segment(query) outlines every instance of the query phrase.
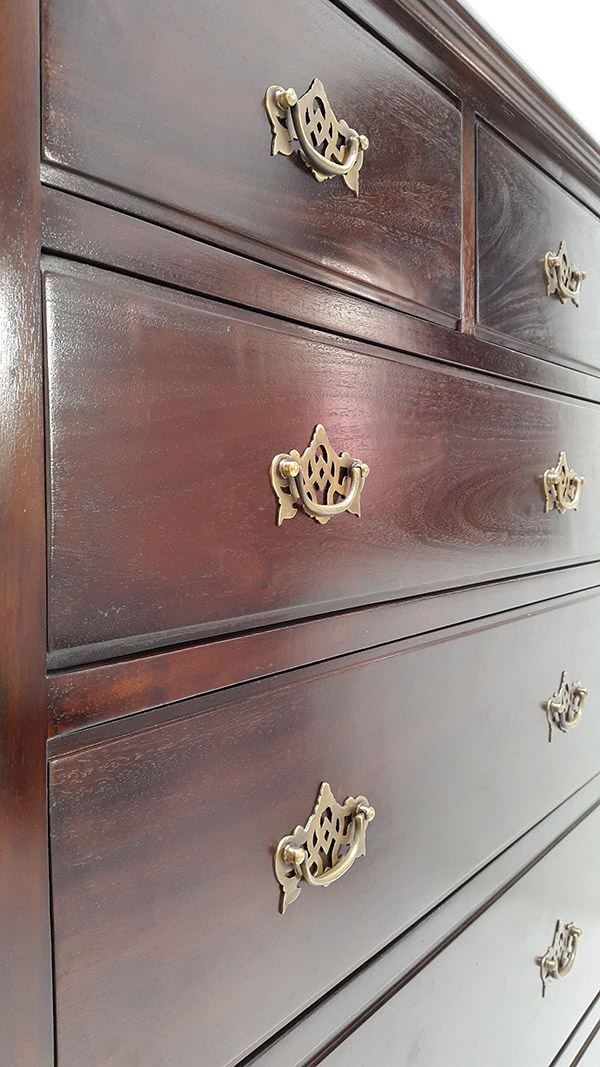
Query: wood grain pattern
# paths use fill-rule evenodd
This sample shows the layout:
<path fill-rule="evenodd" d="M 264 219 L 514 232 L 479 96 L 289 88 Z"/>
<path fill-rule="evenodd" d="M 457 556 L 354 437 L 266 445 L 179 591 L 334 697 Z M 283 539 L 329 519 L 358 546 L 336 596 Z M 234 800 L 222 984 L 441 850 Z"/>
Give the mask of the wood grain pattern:
<path fill-rule="evenodd" d="M 458 98 L 468 101 L 475 111 L 505 133 L 526 152 L 537 157 L 542 166 L 559 180 L 564 180 L 565 173 L 584 200 L 599 202 L 600 164 L 598 145 L 588 131 L 579 125 L 528 69 L 521 66 L 516 58 L 457 0 L 347 0 L 332 0 L 336 5 L 367 25 L 390 47 L 401 49 L 417 67 L 427 71 Z"/>
<path fill-rule="evenodd" d="M 38 11 L 34 0 L 8 0 L 3 6 L 0 39 L 0 362 L 0 536 L 2 551 L 0 578 L 0 1061 L 10 1067 L 48 1067 L 53 1061 L 53 1039 L 47 845 L 46 758 L 47 717 L 44 685 L 45 599 L 43 404 L 39 280 L 39 132 Z"/>
<path fill-rule="evenodd" d="M 91 1064 L 144 1062 L 156 1067 L 168 1061 L 193 1063 L 192 1050 L 202 1047 L 211 1067 L 220 1067 L 243 1055 L 415 920 L 595 773 L 600 724 L 591 701 L 578 728 L 548 744 L 544 703 L 555 684 L 554 663 L 564 664 L 598 694 L 600 675 L 595 646 L 600 608 L 598 592 L 582 602 L 545 606 L 517 617 L 482 623 L 365 654 L 164 710 L 165 721 L 144 729 L 144 716 L 123 737 L 72 736 L 70 752 L 52 759 L 50 772 L 59 1055 L 63 1067 L 79 1065 L 84 1047 L 93 1049 Z M 306 888 L 284 917 L 278 913 L 278 887 L 271 868 L 274 843 L 309 816 L 320 782 L 326 778 L 341 799 L 350 792 L 364 792 L 378 812 L 367 836 L 367 854 L 328 892 Z M 251 980 L 260 956 L 261 982 Z M 497 665 L 510 663 L 510 678 Z"/>
<path fill-rule="evenodd" d="M 463 200 L 462 211 L 463 224 L 462 285 L 462 310 L 460 328 L 462 333 L 473 334 L 476 318 L 476 282 L 477 278 L 476 263 L 476 206 L 477 202 L 475 184 L 476 119 L 472 107 L 465 103 L 462 109 L 462 196 Z"/>
<path fill-rule="evenodd" d="M 600 982 L 600 919 L 596 903 L 600 886 L 600 867 L 596 856 L 600 817 L 598 810 L 591 815 L 438 957 L 434 967 L 426 968 L 326 1058 L 317 1060 L 327 1067 L 361 1067 L 370 1062 L 382 1067 L 395 1067 L 400 1061 L 419 1067 L 441 1067 L 445 1064 L 462 1064 L 466 1067 L 504 1067 L 508 1063 L 548 1063 L 597 993 Z M 577 913 L 588 943 L 581 942 L 572 973 L 551 987 L 543 999 L 537 958 L 551 943 L 557 917 Z M 444 1020 L 444 1026 L 431 1026 L 431 1017 Z M 547 1011 L 549 996 L 553 996 L 551 1013 Z M 493 1041 L 489 1038 L 493 1018 Z"/>
<path fill-rule="evenodd" d="M 45 281 L 49 392 L 50 474 L 49 646 L 54 667 L 356 606 L 598 557 L 597 506 L 591 487 L 600 476 L 597 409 L 396 354 L 359 346 L 81 266 L 47 262 Z M 349 451 L 372 467 L 363 494 L 363 518 L 343 515 L 321 528 L 303 514 L 276 527 L 277 504 L 267 476 L 273 456 L 294 447 L 304 450 L 318 421 L 323 422 L 335 447 Z M 588 481 L 578 513 L 545 515 L 542 472 L 556 463 L 560 448 Z"/>
<path fill-rule="evenodd" d="M 317 0 L 304 0 L 295 7 L 292 33 L 285 17 L 266 3 L 239 6 L 234 0 L 198 4 L 193 0 L 181 0 L 169 6 L 137 0 L 124 8 L 113 0 L 98 0 L 93 10 L 75 0 L 55 0 L 43 3 L 44 159 L 217 224 L 224 242 L 231 230 L 258 240 L 268 261 L 270 247 L 295 257 L 297 273 L 306 274 L 313 262 L 335 287 L 358 289 L 383 303 L 410 302 L 420 314 L 439 313 L 451 324 L 460 316 L 460 115 L 453 101 L 330 5 Z M 322 80 L 336 114 L 367 133 L 371 142 L 361 173 L 361 190 L 358 199 L 339 181 L 316 182 L 299 160 L 270 156 L 271 134 L 263 103 L 266 86 L 284 82 L 303 93 L 316 75 Z"/>
<path fill-rule="evenodd" d="M 465 332 L 450 331 L 439 325 L 327 287 L 180 234 L 172 230 L 174 220 L 162 211 L 158 226 L 123 212 L 135 210 L 132 198 L 121 204 L 122 212 L 45 186 L 41 191 L 43 247 L 48 251 L 119 270 L 185 290 L 209 296 L 345 335 L 415 354 L 426 353 L 433 358 L 541 386 L 570 395 L 600 401 L 600 382 L 593 376 L 498 346 L 496 334 L 490 344 Z M 463 291 L 469 294 L 469 310 L 464 309 L 461 330 L 472 328 L 475 277 L 471 276 Z M 465 215 L 474 213 L 475 207 L 469 192 L 465 197 Z M 466 238 L 463 272 L 466 276 L 468 240 L 474 240 L 474 232 Z M 86 196 L 94 194 L 88 187 Z"/>
<path fill-rule="evenodd" d="M 52 672 L 48 679 L 48 698 L 53 728 L 57 734 L 135 713 L 270 674 L 423 633 L 547 599 L 584 591 L 600 584 L 600 562 L 491 584 L 479 584 L 462 590 L 413 598 L 233 636 L 90 666 Z"/>
<path fill-rule="evenodd" d="M 337 987 L 299 1022 L 292 1023 L 268 1042 L 252 1060 L 253 1067 L 270 1067 L 316 1065 L 349 1034 L 369 1018 L 414 976 L 431 963 L 458 937 L 543 859 L 569 833 L 598 806 L 599 775 L 575 794 L 469 880 L 460 891 L 450 896 L 424 919 Z M 588 1019 L 586 1014 L 580 1033 L 588 1028 Z M 560 1067 L 573 1067 L 568 1058 Z"/>
<path fill-rule="evenodd" d="M 504 338 L 546 358 L 561 360 L 597 372 L 599 367 L 598 336 L 600 329 L 600 219 L 492 132 L 480 125 L 478 131 L 478 266 L 479 323 L 488 331 L 495 330 Z M 565 240 L 571 261 L 588 274 L 583 283 L 579 308 L 570 301 L 563 305 L 555 295 L 548 297 L 543 263 L 546 252 L 556 253 L 561 240 Z"/>

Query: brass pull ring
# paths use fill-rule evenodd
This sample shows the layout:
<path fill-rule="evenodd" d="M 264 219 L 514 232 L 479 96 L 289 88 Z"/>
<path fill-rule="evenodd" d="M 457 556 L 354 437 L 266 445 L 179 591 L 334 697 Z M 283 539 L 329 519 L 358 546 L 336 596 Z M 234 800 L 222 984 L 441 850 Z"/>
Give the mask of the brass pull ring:
<path fill-rule="evenodd" d="M 554 727 L 565 733 L 577 725 L 581 720 L 585 698 L 589 695 L 589 690 L 583 687 L 580 682 L 569 683 L 567 673 L 563 671 L 559 687 L 545 705 L 549 728 L 549 741 L 552 741 L 552 731 Z"/>
<path fill-rule="evenodd" d="M 339 175 L 358 196 L 358 173 L 362 165 L 363 155 L 369 145 L 368 138 L 350 127 L 345 121 L 337 119 L 330 105 L 322 82 L 315 78 L 306 92 L 299 99 L 294 88 L 285 89 L 280 86 L 270 86 L 266 93 L 265 104 L 273 132 L 272 155 L 279 153 L 291 155 L 293 141 L 298 141 L 300 157 L 319 182 Z"/>
<path fill-rule="evenodd" d="M 375 812 L 364 796 L 348 797 L 342 806 L 335 800 L 328 783 L 322 782 L 316 805 L 305 827 L 297 826 L 292 834 L 281 839 L 276 848 L 274 860 L 275 875 L 281 887 L 280 911 L 284 913 L 288 905 L 299 897 L 302 880 L 312 886 L 327 886 L 334 883 L 348 871 L 358 857 L 365 855 L 366 849 L 365 839 L 367 826 L 375 816 Z M 347 850 L 340 856 L 342 848 Z"/>
<path fill-rule="evenodd" d="M 565 243 L 562 239 L 557 253 L 547 252 L 544 258 L 544 266 L 547 282 L 547 295 L 557 294 L 562 304 L 571 299 L 578 308 L 582 282 L 587 277 L 586 272 L 576 268 L 570 263 Z"/>
<path fill-rule="evenodd" d="M 280 473 L 290 481 L 294 481 L 298 495 L 307 514 L 314 518 L 327 519 L 351 509 L 356 499 L 364 478 L 368 472 L 367 466 L 359 461 L 353 461 L 351 467 L 351 483 L 349 491 L 345 499 L 334 504 L 324 505 L 312 500 L 307 493 L 301 468 L 298 462 L 286 459 L 281 460 L 279 467 Z"/>
<path fill-rule="evenodd" d="M 559 979 L 567 976 L 571 971 L 575 961 L 577 950 L 578 940 L 582 935 L 582 930 L 571 923 L 566 924 L 558 920 L 556 926 L 553 942 L 544 955 L 539 961 L 542 984 L 542 996 L 545 996 L 547 979 L 552 978 Z"/>
<path fill-rule="evenodd" d="M 369 473 L 369 467 L 361 461 L 353 458 L 345 451 L 339 456 L 331 447 L 324 427 L 319 423 L 308 447 L 301 456 L 297 450 L 275 456 L 271 464 L 271 483 L 279 502 L 278 526 L 287 518 L 293 518 L 299 506 L 311 517 L 323 525 L 333 517 L 346 511 L 360 517 L 360 497 L 365 479 Z M 324 503 L 317 499 L 318 493 L 324 497 Z"/>
<path fill-rule="evenodd" d="M 574 470 L 569 468 L 565 452 L 561 450 L 556 466 L 545 471 L 543 476 L 546 501 L 545 511 L 549 512 L 555 508 L 562 514 L 568 510 L 576 510 L 580 500 L 581 489 L 585 482 L 585 478 L 577 475 Z"/>
<path fill-rule="evenodd" d="M 311 167 L 327 177 L 344 176 L 356 165 L 359 150 L 368 148 L 368 138 L 359 135 L 357 131 L 348 127 L 345 133 L 345 146 L 343 162 L 338 163 L 315 150 L 304 127 L 299 104 L 297 100 L 289 109 L 295 132 L 301 148 Z"/>
<path fill-rule="evenodd" d="M 374 818 L 374 809 L 364 804 L 360 804 L 357 808 L 353 819 L 352 840 L 349 850 L 339 862 L 333 867 L 316 876 L 312 875 L 308 864 L 309 854 L 305 849 L 289 844 L 283 849 L 283 859 L 294 867 L 298 879 L 303 879 L 311 886 L 324 886 L 332 884 L 348 871 L 357 857 L 364 854 L 364 841 L 367 824 Z"/>

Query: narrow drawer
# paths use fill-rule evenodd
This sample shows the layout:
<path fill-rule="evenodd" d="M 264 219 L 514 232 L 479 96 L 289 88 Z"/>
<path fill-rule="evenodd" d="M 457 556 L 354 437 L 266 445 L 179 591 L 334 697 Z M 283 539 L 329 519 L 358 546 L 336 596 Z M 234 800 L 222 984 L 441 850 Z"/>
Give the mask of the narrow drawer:
<path fill-rule="evenodd" d="M 598 338 L 600 327 L 600 218 L 485 126 L 480 126 L 478 133 L 478 321 L 481 327 L 495 332 L 518 348 L 554 361 L 581 365 L 595 373 L 600 369 Z M 561 300 L 558 290 L 548 294 L 548 279 L 544 265 L 546 253 L 557 254 L 563 240 L 571 267 L 587 272 L 576 304 L 570 299 Z"/>
<path fill-rule="evenodd" d="M 209 698 L 195 699 L 131 721 L 128 735 L 119 722 L 61 740 L 75 749 L 55 755 L 50 761 L 50 814 L 59 1059 L 62 1066 L 196 1064 L 198 1048 L 212 1067 L 222 1067 L 247 1053 L 393 939 L 598 771 L 600 668 L 597 653 L 600 593 L 571 598 L 333 662 L 327 669 L 305 669 Z M 304 884 L 282 915 L 273 859 L 277 843 L 308 821 L 322 782 L 328 782 L 337 801 L 363 795 L 376 812 L 366 831 L 366 853 L 328 889 Z M 545 707 L 565 671 L 589 689 L 580 723 L 549 740 Z M 575 897 L 563 917 L 589 924 L 587 913 L 579 920 Z M 557 919 L 551 907 L 537 951 L 545 951 L 546 925 Z M 533 968 L 532 983 L 536 996 L 541 990 Z"/>
<path fill-rule="evenodd" d="M 49 420 L 49 647 L 52 667 L 90 661 L 139 650 L 474 582 L 597 558 L 599 545 L 600 423 L 595 406 L 391 352 L 362 346 L 97 269 L 47 260 L 45 303 Z M 279 505 L 269 477 L 274 456 L 307 448 L 317 423 L 323 423 L 334 451 L 347 453 L 370 467 L 361 496 L 361 517 L 346 512 L 321 525 L 302 511 L 278 525 Z M 578 512 L 545 511 L 543 473 L 556 465 L 560 449 L 585 480 Z M 352 481 L 347 469 L 344 494 Z"/>
<path fill-rule="evenodd" d="M 583 1012 L 596 995 L 600 984 L 600 913 L 597 905 L 600 893 L 600 809 L 596 809 L 492 907 L 324 1060 L 325 1067 L 361 1067 L 371 1063 L 383 1067 L 396 1067 L 401 1062 L 416 1067 L 498 1067 L 516 1063 L 521 1067 L 548 1067 Z M 559 979 L 549 980 L 544 998 L 538 961 L 551 945 L 558 919 L 582 929 L 571 972 Z M 592 1051 L 584 1063 L 596 1063 Z"/>
<path fill-rule="evenodd" d="M 76 0 L 47 0 L 42 4 L 43 152 L 45 160 L 100 181 L 94 195 L 111 199 L 111 187 L 148 197 L 146 213 L 155 218 L 157 203 L 174 207 L 201 226 L 178 219 L 177 224 L 227 245 L 235 232 L 242 235 L 252 256 L 291 266 L 296 272 L 391 305 L 407 303 L 418 314 L 452 323 L 460 316 L 461 192 L 461 124 L 458 106 L 419 73 L 329 3 L 318 0 L 298 0 L 294 7 L 293 29 L 273 4 L 176 0 L 162 8 L 145 0 L 98 0 L 91 6 Z M 360 173 L 358 198 L 340 177 L 318 183 L 297 156 L 271 155 L 272 134 L 264 103 L 267 87 L 277 84 L 304 94 L 315 77 L 321 80 L 333 112 L 370 141 Z"/>

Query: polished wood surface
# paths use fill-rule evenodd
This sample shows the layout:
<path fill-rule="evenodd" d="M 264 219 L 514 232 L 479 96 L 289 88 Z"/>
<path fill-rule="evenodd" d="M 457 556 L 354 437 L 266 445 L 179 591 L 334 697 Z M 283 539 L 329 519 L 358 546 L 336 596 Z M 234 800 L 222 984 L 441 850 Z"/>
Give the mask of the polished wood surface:
<path fill-rule="evenodd" d="M 185 1063 L 190 1048 L 203 1047 L 212 1067 L 219 1067 L 242 1055 L 407 927 L 594 774 L 600 727 L 592 696 L 600 691 L 596 638 L 600 616 L 599 593 L 569 604 L 549 602 L 545 607 L 394 646 L 215 696 L 163 709 L 163 723 L 142 716 L 123 725 L 124 736 L 72 735 L 70 751 L 50 761 L 51 825 L 59 1057 L 66 1067 L 79 1063 L 85 1042 L 91 1041 L 100 1065 L 116 1047 L 124 1067 L 132 1053 L 158 1067 L 168 1056 Z M 306 887 L 283 917 L 278 912 L 279 890 L 272 871 L 273 844 L 309 817 L 321 780 L 328 780 L 340 801 L 349 793 L 364 793 L 378 812 L 367 834 L 367 853 L 328 893 Z M 588 685 L 591 693 L 579 726 L 549 743 L 544 701 L 550 697 L 564 668 Z M 261 983 L 250 980 L 260 955 Z M 289 946 L 302 946 L 290 967 Z M 117 1010 L 126 995 L 128 1015 Z"/>
<path fill-rule="evenodd" d="M 550 852 L 580 822 L 598 805 L 600 774 L 580 790 L 547 816 L 468 881 L 458 893 L 452 894 L 428 915 L 337 987 L 310 1012 L 278 1033 L 252 1060 L 252 1067 L 298 1067 L 317 1064 L 350 1033 L 355 1030 L 436 958 Z M 594 1028 L 582 1004 L 581 1034 Z M 560 1067 L 573 1067 L 568 1058 Z M 449 1067 L 444 1060 L 437 1067 Z"/>
<path fill-rule="evenodd" d="M 600 988 L 600 915 L 596 904 L 600 890 L 600 869 L 597 862 L 597 843 L 600 830 L 600 813 L 597 809 L 528 874 L 442 953 L 432 967 L 426 967 L 412 981 L 322 1061 L 326 1067 L 363 1067 L 367 1064 L 389 1067 L 405 1062 L 418 1067 L 441 1067 L 445 1064 L 461 1064 L 465 1067 L 505 1067 L 506 1063 L 548 1064 Z M 566 922 L 575 921 L 583 930 L 572 972 L 563 979 L 551 981 L 543 999 L 538 958 L 551 944 L 558 916 Z M 432 1025 L 432 1018 L 444 1020 L 443 1025 Z"/>
<path fill-rule="evenodd" d="M 371 350 L 87 267 L 47 261 L 45 275 L 50 447 L 49 645 L 54 666 L 90 661 L 144 648 L 283 621 L 597 557 L 599 506 L 592 489 L 600 477 L 600 431 L 596 408 L 376 349 Z M 324 423 L 333 446 L 369 464 L 371 471 L 362 494 L 362 518 L 343 514 L 321 527 L 302 513 L 276 526 L 277 503 L 267 475 L 273 457 L 294 447 L 304 451 L 318 422 Z M 542 474 L 557 462 L 559 449 L 587 480 L 579 512 L 545 514 Z"/>
<path fill-rule="evenodd" d="M 418 305 L 419 314 L 438 313 L 451 324 L 460 316 L 460 114 L 454 102 L 335 8 L 318 0 L 300 0 L 293 12 L 293 32 L 284 13 L 265 3 L 240 6 L 235 0 L 198 4 L 193 0 L 181 0 L 168 7 L 139 0 L 123 8 L 112 0 L 98 0 L 93 10 L 75 0 L 47 0 L 43 6 L 44 159 L 135 193 L 256 239 L 268 261 L 270 246 L 295 256 L 297 273 L 310 273 L 311 262 L 336 288 L 358 290 L 393 306 Z M 263 102 L 268 85 L 285 83 L 303 94 L 315 76 L 321 78 L 336 115 L 370 137 L 357 198 L 338 180 L 318 184 L 297 158 L 270 157 L 271 133 Z"/>
<path fill-rule="evenodd" d="M 546 207 L 581 230 L 600 218 L 600 152 L 454 0 L 302 0 L 294 7 L 221 1 L 8 0 L 0 43 L 0 409 L 2 421 L 0 618 L 0 1067 L 166 1067 L 251 1067 L 313 1067 L 431 961 L 455 960 L 438 1006 L 467 971 L 463 938 L 487 909 L 495 948 L 514 949 L 515 933 L 494 906 L 546 852 L 553 878 L 556 840 L 597 800 L 597 592 L 600 375 L 593 342 L 533 323 L 509 301 L 521 266 L 489 244 L 481 257 L 480 298 L 499 257 L 512 281 L 487 301 L 495 321 L 478 321 L 476 261 L 497 222 L 479 210 L 477 182 L 486 179 L 491 215 L 503 205 L 503 224 L 533 206 L 539 218 L 518 225 L 531 248 Z M 363 789 L 377 809 L 364 858 L 328 892 L 306 890 L 283 918 L 271 865 L 275 842 L 307 817 L 325 776 L 339 796 Z M 335 111 L 370 136 L 357 199 L 339 180 L 317 184 L 298 158 L 272 157 L 263 91 L 272 80 L 305 89 L 313 75 L 323 78 Z M 267 467 L 276 451 L 306 445 L 316 421 L 325 420 L 333 442 L 370 462 L 361 521 L 345 515 L 322 528 L 301 515 L 277 530 Z M 562 450 L 587 480 L 578 514 L 544 516 L 540 475 Z M 580 726 L 548 743 L 544 706 L 565 668 L 590 688 Z M 343 1066 L 378 1062 L 370 1025 L 340 1048 Z M 505 970 L 494 988 L 479 965 L 475 981 L 488 1033 Z M 581 309 L 539 306 L 589 324 L 585 282 Z M 53 872 L 48 863 L 48 772 L 51 783 Z M 536 1048 L 503 1062 L 539 1067 Z M 594 888 L 590 846 L 578 881 Z M 585 1018 L 585 990 L 566 1023 Z M 552 926 L 561 902 L 548 890 Z M 465 1037 L 452 1059 L 465 1067 Z M 387 1013 L 373 1015 L 385 1041 Z M 507 152 L 501 175 L 493 153 Z"/>
<path fill-rule="evenodd" d="M 576 184 L 584 200 L 599 200 L 600 164 L 598 145 L 588 131 L 579 125 L 528 69 L 521 66 L 513 52 L 509 51 L 457 0 L 339 0 L 335 0 L 337 6 L 365 22 L 391 47 L 398 48 L 418 67 L 429 72 L 433 78 L 520 145 L 524 151 L 537 157 L 548 172 L 563 180 L 568 172 L 570 184 Z"/>
<path fill-rule="evenodd" d="M 599 373 L 598 337 L 600 326 L 600 219 L 484 125 L 478 131 L 478 266 L 479 323 L 487 332 L 496 330 L 500 337 L 546 358 L 581 364 L 590 372 Z M 579 308 L 569 301 L 563 305 L 556 295 L 547 296 L 543 263 L 546 252 L 557 253 L 561 240 L 565 241 L 571 263 L 588 273 L 582 284 Z"/>
<path fill-rule="evenodd" d="M 38 155 L 39 151 L 38 12 L 34 0 L 9 0 L 3 5 L 0 41 L 0 288 L 0 542 L 2 546 L 0 582 L 0 1061 L 8 1067 L 48 1067 L 53 1061 L 53 1038 L 47 849 L 45 744 L 47 729 L 44 682 L 45 604 L 43 405 L 39 283 L 39 212 Z"/>
<path fill-rule="evenodd" d="M 42 243 L 46 250 L 164 283 L 175 288 L 198 293 L 347 336 L 415 354 L 426 353 L 437 360 L 453 363 L 600 402 L 600 381 L 595 377 L 474 338 L 468 331 L 473 329 L 475 292 L 474 259 L 474 181 L 472 148 L 469 156 L 470 136 L 466 131 L 464 167 L 464 303 L 461 333 L 340 291 L 334 293 L 326 287 L 173 231 L 173 218 L 162 217 L 160 227 L 126 213 L 134 209 L 128 201 L 121 212 L 53 188 L 41 187 Z"/>
<path fill-rule="evenodd" d="M 58 734 L 68 733 L 75 728 L 125 716 L 224 687 L 392 641 L 556 597 L 575 593 L 585 597 L 585 591 L 600 584 L 600 564 L 596 563 L 489 584 L 478 584 L 464 589 L 408 599 L 233 636 L 82 667 L 52 671 L 48 679 L 48 701 L 52 719 L 51 729 Z"/>

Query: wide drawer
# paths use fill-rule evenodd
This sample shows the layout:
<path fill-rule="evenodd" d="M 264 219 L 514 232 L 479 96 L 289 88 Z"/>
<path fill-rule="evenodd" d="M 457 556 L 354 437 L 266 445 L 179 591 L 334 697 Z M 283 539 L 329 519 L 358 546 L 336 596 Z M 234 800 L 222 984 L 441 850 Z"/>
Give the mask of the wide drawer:
<path fill-rule="evenodd" d="M 547 1067 L 600 988 L 600 810 L 596 810 L 589 816 L 413 980 L 322 1061 L 328 1067 L 363 1067 L 367 1064 L 389 1067 L 407 1063 L 414 1067 L 501 1067 L 511 1063 L 523 1067 Z M 561 978 L 548 981 L 545 998 L 542 994 L 539 960 L 551 945 L 558 919 L 582 929 L 571 972 Z"/>
<path fill-rule="evenodd" d="M 480 125 L 478 132 L 478 315 L 479 325 L 509 340 L 514 346 L 552 360 L 583 365 L 597 373 L 600 367 L 598 336 L 600 332 L 600 218 L 489 129 Z M 557 254 L 563 240 L 571 267 L 587 272 L 575 304 L 572 299 L 561 297 L 558 290 L 548 293 L 548 279 L 544 265 L 546 253 Z M 551 289 L 555 286 L 555 273 L 550 265 Z M 576 288 L 577 280 L 572 277 L 570 289 Z"/>
<path fill-rule="evenodd" d="M 532 609 L 335 661 L 326 668 L 305 669 L 208 698 L 190 700 L 130 722 L 128 735 L 116 722 L 62 739 L 63 752 L 50 761 L 50 813 L 59 1059 L 62 1066 L 197 1064 L 199 1048 L 213 1067 L 222 1067 L 258 1044 L 386 944 L 598 771 L 600 668 L 597 653 L 600 593 L 546 603 Z M 328 781 L 337 800 L 363 795 L 377 812 L 366 833 L 366 852 L 328 891 L 306 884 L 282 915 L 273 859 L 276 844 L 309 819 L 322 781 Z M 549 741 L 545 706 L 565 671 L 590 690 L 580 723 Z"/>
<path fill-rule="evenodd" d="M 49 422 L 49 646 L 52 666 L 88 661 L 142 648 L 263 625 L 437 589 L 597 558 L 600 545 L 600 422 L 598 407 L 396 353 L 359 345 L 92 268 L 48 260 L 45 278 Z M 292 449 L 305 450 L 318 423 L 323 423 L 335 452 L 347 452 L 370 466 L 361 497 L 362 516 L 344 513 L 321 525 L 301 511 L 277 526 L 278 505 L 269 474 L 273 458 Z M 564 448 L 578 475 L 585 476 L 579 511 L 545 512 L 543 476 Z"/>
<path fill-rule="evenodd" d="M 109 185 L 149 198 L 146 213 L 154 217 L 157 201 L 207 222 L 209 239 L 228 244 L 233 230 L 253 240 L 243 248 L 256 258 L 275 259 L 299 272 L 386 303 L 420 305 L 423 314 L 454 322 L 460 315 L 461 197 L 461 126 L 459 109 L 440 90 L 328 2 L 301 0 L 294 6 L 293 28 L 272 4 L 223 0 L 210 4 L 179 0 L 161 8 L 144 0 L 99 0 L 91 6 L 76 0 L 44 0 L 43 7 L 43 158 L 73 171 L 101 180 L 94 195 L 111 200 Z M 315 77 L 322 81 L 333 112 L 370 141 L 362 163 L 358 198 L 339 177 L 318 183 L 296 154 L 271 156 L 271 131 L 264 104 L 267 87 L 277 84 L 304 94 Z M 323 106 L 320 127 L 330 127 Z M 190 224 L 179 217 L 177 228 Z"/>

